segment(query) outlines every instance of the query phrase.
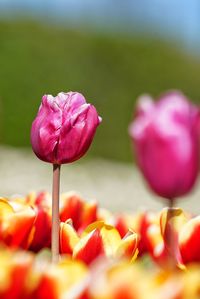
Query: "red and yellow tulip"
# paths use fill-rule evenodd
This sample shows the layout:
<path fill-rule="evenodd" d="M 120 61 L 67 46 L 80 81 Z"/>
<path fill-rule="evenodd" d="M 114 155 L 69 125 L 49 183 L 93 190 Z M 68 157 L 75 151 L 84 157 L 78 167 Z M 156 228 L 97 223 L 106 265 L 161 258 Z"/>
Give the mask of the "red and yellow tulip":
<path fill-rule="evenodd" d="M 36 217 L 36 214 L 33 208 L 25 204 L 20 202 L 20 200 L 12 200 L 8 201 L 7 199 L 1 198 L 0 201 L 0 241 L 13 248 L 21 247 L 22 248 L 27 249 L 32 241 L 33 238 L 32 229 L 34 225 Z"/>
<path fill-rule="evenodd" d="M 64 223 L 61 223 L 60 238 L 60 243 L 61 253 L 72 254 L 73 258 L 84 261 L 87 264 L 91 264 L 97 257 L 104 256 L 110 258 L 128 258 L 133 261 L 136 257 L 138 252 L 137 246 L 138 242 L 137 234 L 131 231 L 122 239 L 118 231 L 112 226 L 102 221 L 98 221 L 91 224 L 84 230 L 80 237 L 78 235 L 71 223 L 68 221 Z"/>
<path fill-rule="evenodd" d="M 116 216 L 106 211 L 100 210 L 95 202 L 85 202 L 80 196 L 75 193 L 62 194 L 60 213 L 61 224 L 60 225 L 60 253 L 67 254 L 73 256 L 73 258 L 80 259 L 89 264 L 97 257 L 103 255 L 109 257 L 125 256 L 131 259 L 135 257 L 136 251 L 140 258 L 145 254 L 149 254 L 153 259 L 161 265 L 166 264 L 167 259 L 174 259 L 174 263 L 180 266 L 195 262 L 200 262 L 200 216 L 193 217 L 189 214 L 185 214 L 181 209 L 175 209 L 171 212 L 165 208 L 161 213 L 143 212 L 131 215 L 121 214 Z M 46 247 L 50 247 L 51 239 L 51 199 L 49 193 L 43 192 L 38 194 L 32 193 L 24 198 L 7 199 L 3 198 L 0 199 L 0 241 L 10 247 L 27 249 L 36 252 Z M 173 249 L 170 245 L 167 237 L 169 233 L 173 236 Z M 113 222 L 113 226 L 108 224 Z"/>

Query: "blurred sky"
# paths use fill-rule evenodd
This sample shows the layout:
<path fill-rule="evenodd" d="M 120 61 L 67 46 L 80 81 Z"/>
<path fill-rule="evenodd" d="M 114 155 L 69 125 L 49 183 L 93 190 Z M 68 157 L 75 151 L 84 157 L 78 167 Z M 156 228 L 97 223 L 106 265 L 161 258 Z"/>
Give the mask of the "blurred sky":
<path fill-rule="evenodd" d="M 50 20 L 65 22 L 75 25 L 80 22 L 84 22 L 88 24 L 96 24 L 96 28 L 106 28 L 112 30 L 124 30 L 136 32 L 147 32 L 151 34 L 155 34 L 167 38 L 171 38 L 183 42 L 183 45 L 191 49 L 199 49 L 200 41 L 200 0 L 0 0 L 0 8 L 1 14 L 5 16 L 11 12 L 26 14 L 27 12 L 32 15 Z"/>

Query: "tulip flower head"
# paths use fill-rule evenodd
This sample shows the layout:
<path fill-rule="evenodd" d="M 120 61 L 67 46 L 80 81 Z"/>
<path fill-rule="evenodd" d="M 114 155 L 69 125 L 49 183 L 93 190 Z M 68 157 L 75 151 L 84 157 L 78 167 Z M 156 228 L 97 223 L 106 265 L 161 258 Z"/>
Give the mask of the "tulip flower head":
<path fill-rule="evenodd" d="M 61 164 L 73 162 L 83 156 L 90 146 L 96 131 L 97 126 L 100 124 L 101 120 L 94 106 L 86 103 L 85 97 L 81 94 L 76 92 L 71 92 L 65 93 L 61 92 L 55 98 L 51 95 L 43 95 L 42 102 L 37 115 L 32 125 L 31 134 L 31 142 L 33 150 L 37 156 L 41 160 L 55 164 Z"/>
<path fill-rule="evenodd" d="M 197 107 L 191 104 L 183 94 L 174 91 L 164 94 L 156 103 L 148 96 L 142 96 L 139 102 L 135 120 L 131 124 L 129 129 L 130 135 L 132 139 L 136 157 L 139 166 L 145 178 L 154 192 L 163 197 L 171 199 L 181 196 L 189 192 L 192 188 L 196 180 L 198 172 L 198 119 L 199 115 Z"/>

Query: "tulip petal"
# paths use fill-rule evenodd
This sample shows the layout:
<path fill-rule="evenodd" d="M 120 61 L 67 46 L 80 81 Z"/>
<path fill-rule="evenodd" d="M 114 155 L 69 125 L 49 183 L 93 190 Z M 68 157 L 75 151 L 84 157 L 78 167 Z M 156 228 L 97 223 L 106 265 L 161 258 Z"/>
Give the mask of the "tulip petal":
<path fill-rule="evenodd" d="M 62 112 L 60 108 L 56 106 L 52 99 L 52 97 L 48 95 L 43 97 L 41 106 L 38 112 L 38 114 L 32 125 L 31 132 L 31 143 L 34 151 L 38 158 L 47 162 L 56 163 L 55 149 L 57 145 L 60 133 L 60 129 L 62 124 Z"/>
<path fill-rule="evenodd" d="M 81 232 L 90 224 L 96 221 L 97 219 L 97 205 L 96 201 L 92 201 L 90 202 L 86 202 L 84 203 L 81 218 L 81 226 L 79 230 L 79 232 Z"/>
<path fill-rule="evenodd" d="M 30 250 L 37 252 L 43 248 L 48 247 L 50 246 L 51 240 L 51 216 L 49 212 L 46 208 L 45 208 L 40 207 L 36 208 L 36 217 L 34 225 L 34 232 L 33 237 L 30 244 Z"/>
<path fill-rule="evenodd" d="M 183 263 L 200 262 L 200 216 L 197 216 L 188 221 L 183 227 L 179 235 L 179 241 L 181 253 L 183 259 Z"/>
<path fill-rule="evenodd" d="M 1 198 L 0 203 L 0 207 L 2 207 L 0 214 L 1 218 L 0 223 L 0 239 L 8 245 L 12 247 L 16 247 L 20 246 L 24 248 L 27 248 L 29 240 L 29 235 L 31 232 L 35 218 L 35 213 L 33 209 L 27 205 L 24 205 L 16 201 L 11 201 L 9 202 Z"/>
<path fill-rule="evenodd" d="M 133 261 L 137 256 L 136 250 L 138 252 L 137 248 L 138 244 L 138 237 L 136 233 L 131 230 L 130 229 L 126 236 L 122 239 L 121 243 L 118 248 L 116 253 L 117 257 L 121 258 L 124 257 L 131 258 L 132 260 Z M 135 254 L 136 252 L 136 256 Z"/>
<path fill-rule="evenodd" d="M 103 221 L 96 221 L 87 227 L 85 231 L 84 230 L 83 235 L 87 234 L 91 232 L 95 229 L 98 229 L 100 232 L 101 237 L 104 245 L 104 249 L 107 257 L 112 257 L 114 256 L 119 245 L 120 245 L 121 239 L 119 232 L 112 226 L 104 223 Z"/>
<path fill-rule="evenodd" d="M 179 266 L 182 267 L 183 265 L 182 259 L 179 246 L 178 239 L 178 233 L 183 224 L 186 222 L 186 217 L 183 212 L 180 208 L 166 208 L 161 212 L 160 223 L 161 229 L 161 233 L 163 237 L 164 245 L 164 250 L 166 254 L 166 264 L 171 263 Z"/>
<path fill-rule="evenodd" d="M 114 225 L 116 229 L 117 229 L 119 233 L 122 238 L 125 236 L 128 231 L 128 226 L 125 220 L 125 219 L 126 218 L 121 215 L 117 215 L 119 216 L 115 217 L 115 223 Z"/>
<path fill-rule="evenodd" d="M 40 268 L 40 272 L 41 278 L 37 287 L 33 295 L 33 298 L 42 299 L 46 298 L 51 299 L 66 298 L 70 298 L 69 294 L 73 288 L 78 284 L 82 282 L 88 275 L 88 271 L 85 265 L 78 261 L 72 261 L 71 259 L 67 259 L 56 265 L 47 265 L 47 268 L 42 269 Z"/>
<path fill-rule="evenodd" d="M 61 253 L 70 254 L 72 254 L 74 249 L 76 245 L 79 241 L 79 238 L 76 232 L 71 224 L 70 224 L 69 221 L 65 222 L 66 223 L 61 222 L 60 227 L 60 249 Z"/>
<path fill-rule="evenodd" d="M 99 256 L 104 254 L 104 246 L 101 234 L 99 229 L 97 228 L 95 229 L 82 238 L 80 240 L 77 244 L 74 249 L 73 256 L 76 259 L 84 261 L 85 263 L 89 265 L 92 262 Z"/>
<path fill-rule="evenodd" d="M 83 201 L 78 194 L 74 193 L 70 193 L 68 194 L 64 194 L 61 199 L 62 205 L 60 212 L 60 218 L 62 222 L 64 222 L 68 219 L 72 219 L 73 225 L 76 230 L 78 230 L 81 224 L 81 220 L 83 207 L 84 205 Z"/>

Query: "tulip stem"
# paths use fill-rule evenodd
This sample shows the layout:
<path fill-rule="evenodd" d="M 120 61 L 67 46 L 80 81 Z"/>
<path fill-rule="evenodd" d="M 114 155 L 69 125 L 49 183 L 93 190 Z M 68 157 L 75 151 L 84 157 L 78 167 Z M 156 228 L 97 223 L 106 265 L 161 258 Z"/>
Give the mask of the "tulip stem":
<path fill-rule="evenodd" d="M 174 204 L 175 200 L 173 199 L 169 199 L 168 202 L 168 206 L 171 210 L 174 206 Z"/>
<path fill-rule="evenodd" d="M 60 228 L 59 211 L 59 207 L 60 187 L 60 165 L 56 164 L 53 164 L 53 179 L 52 198 L 52 240 L 51 245 L 52 257 L 52 261 L 53 263 L 57 263 L 59 260 L 59 234 Z"/>
<path fill-rule="evenodd" d="M 168 204 L 168 211 L 167 222 L 169 221 L 171 222 L 171 226 L 170 223 L 167 229 L 167 245 L 169 249 L 170 267 L 174 268 L 175 266 L 176 268 L 176 250 L 175 239 L 174 226 L 173 211 L 175 200 L 173 199 L 169 199 Z"/>

